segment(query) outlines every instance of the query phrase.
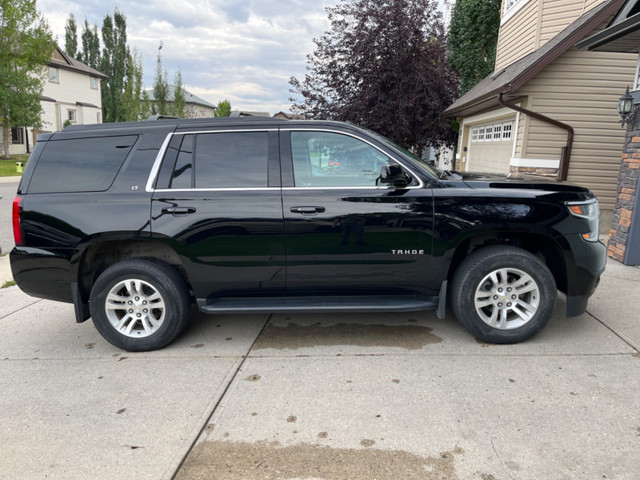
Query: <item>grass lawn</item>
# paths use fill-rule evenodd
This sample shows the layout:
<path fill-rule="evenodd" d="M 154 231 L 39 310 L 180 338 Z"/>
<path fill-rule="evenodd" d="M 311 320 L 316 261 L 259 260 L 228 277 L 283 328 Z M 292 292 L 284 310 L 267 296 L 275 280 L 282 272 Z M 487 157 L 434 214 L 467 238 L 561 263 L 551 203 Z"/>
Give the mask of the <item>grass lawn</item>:
<path fill-rule="evenodd" d="M 16 171 L 16 162 L 21 161 L 26 165 L 29 155 L 11 155 L 11 159 L 7 160 L 0 157 L 0 177 L 13 176 L 22 175 Z"/>

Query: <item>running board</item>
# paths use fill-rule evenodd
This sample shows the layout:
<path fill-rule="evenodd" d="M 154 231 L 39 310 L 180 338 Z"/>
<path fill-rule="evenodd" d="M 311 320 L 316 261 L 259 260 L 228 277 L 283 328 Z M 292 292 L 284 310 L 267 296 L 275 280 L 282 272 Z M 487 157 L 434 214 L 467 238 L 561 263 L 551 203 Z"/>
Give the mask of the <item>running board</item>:
<path fill-rule="evenodd" d="M 294 313 L 327 312 L 341 313 L 356 312 L 405 312 L 437 309 L 439 300 L 437 296 L 432 297 L 416 295 L 410 296 L 392 295 L 384 296 L 340 296 L 292 297 L 232 297 L 218 298 L 207 302 L 198 298 L 198 305 L 201 312 L 210 314 L 283 313 Z"/>

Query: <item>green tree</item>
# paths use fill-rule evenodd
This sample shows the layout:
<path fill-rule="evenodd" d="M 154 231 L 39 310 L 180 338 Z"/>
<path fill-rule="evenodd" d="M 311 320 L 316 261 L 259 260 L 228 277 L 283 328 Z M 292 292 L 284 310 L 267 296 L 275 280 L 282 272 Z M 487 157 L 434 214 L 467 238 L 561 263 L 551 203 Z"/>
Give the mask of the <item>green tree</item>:
<path fill-rule="evenodd" d="M 450 55 L 449 61 L 452 67 L 459 73 L 461 80 L 460 95 L 464 94 L 484 78 L 493 72 L 495 64 L 496 50 L 500 21 L 501 0 L 457 0 L 453 9 L 448 40 Z"/>
<path fill-rule="evenodd" d="M 219 102 L 215 111 L 215 117 L 228 117 L 230 116 L 232 112 L 231 105 L 228 99 L 226 99 Z"/>
<path fill-rule="evenodd" d="M 79 52 L 78 51 L 77 24 L 74 15 L 70 13 L 70 16 L 67 20 L 65 27 L 65 51 L 69 56 L 76 59 Z"/>
<path fill-rule="evenodd" d="M 98 70 L 101 68 L 100 47 L 100 41 L 97 27 L 95 25 L 91 26 L 85 18 L 82 35 L 81 36 L 82 50 L 79 54 L 78 60 L 90 67 Z"/>
<path fill-rule="evenodd" d="M 127 72 L 124 89 L 123 97 L 124 121 L 139 121 L 142 117 L 143 102 L 141 100 L 143 93 L 142 89 L 143 85 L 143 70 L 141 57 L 135 48 L 133 54 L 129 54 L 127 64 Z"/>
<path fill-rule="evenodd" d="M 41 124 L 41 112 L 40 97 L 42 92 L 46 62 L 51 61 L 51 56 L 55 48 L 55 44 L 48 26 L 43 17 L 37 12 L 35 0 L 0 0 L 0 124 L 3 136 L 4 156 L 8 157 L 11 128 L 29 126 L 36 128 Z"/>
<path fill-rule="evenodd" d="M 174 80 L 174 90 L 173 101 L 172 105 L 171 110 L 172 115 L 181 118 L 185 118 L 185 109 L 186 105 L 185 92 L 180 69 L 178 69 L 175 75 Z"/>
<path fill-rule="evenodd" d="M 158 50 L 156 70 L 156 74 L 154 78 L 153 91 L 153 99 L 154 103 L 152 107 L 152 114 L 168 115 L 169 89 L 167 72 L 163 67 L 161 54 L 162 44 L 161 42 Z"/>
<path fill-rule="evenodd" d="M 104 17 L 102 28 L 103 49 L 101 59 L 101 72 L 110 77 L 102 82 L 102 98 L 104 117 L 105 122 L 116 122 L 125 120 L 125 111 L 123 101 L 125 79 L 127 74 L 127 64 L 130 54 L 126 41 L 126 17 L 116 7 L 113 18 L 108 14 Z"/>

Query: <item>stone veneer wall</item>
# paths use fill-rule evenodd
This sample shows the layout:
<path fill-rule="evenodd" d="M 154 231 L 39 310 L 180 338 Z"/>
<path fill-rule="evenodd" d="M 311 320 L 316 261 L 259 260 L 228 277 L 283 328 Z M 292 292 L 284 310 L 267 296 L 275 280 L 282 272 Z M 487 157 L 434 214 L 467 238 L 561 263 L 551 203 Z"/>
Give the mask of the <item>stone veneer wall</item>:
<path fill-rule="evenodd" d="M 638 187 L 640 175 L 640 106 L 637 106 L 629 121 L 618 180 L 618 197 L 614 211 L 612 227 L 609 233 L 608 256 L 623 263 L 627 246 L 630 228 Z"/>
<path fill-rule="evenodd" d="M 555 168 L 546 168 L 524 167 L 520 167 L 510 166 L 510 173 L 515 176 L 535 175 L 544 177 L 557 178 L 559 169 Z"/>

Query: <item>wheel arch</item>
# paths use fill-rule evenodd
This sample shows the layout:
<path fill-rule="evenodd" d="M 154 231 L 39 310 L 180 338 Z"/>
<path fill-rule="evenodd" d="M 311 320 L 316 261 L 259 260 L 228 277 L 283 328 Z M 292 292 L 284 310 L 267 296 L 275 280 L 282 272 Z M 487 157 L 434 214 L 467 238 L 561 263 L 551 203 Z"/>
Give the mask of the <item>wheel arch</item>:
<path fill-rule="evenodd" d="M 155 260 L 169 265 L 175 268 L 190 286 L 182 261 L 174 249 L 165 243 L 152 240 L 123 240 L 106 240 L 98 242 L 94 242 L 85 249 L 79 263 L 78 272 L 78 292 L 82 301 L 87 302 L 90 296 L 91 290 L 98 277 L 108 268 L 121 261 L 135 258 Z"/>
<path fill-rule="evenodd" d="M 518 247 L 534 255 L 544 262 L 551 272 L 559 290 L 566 293 L 567 289 L 567 266 L 562 247 L 549 236 L 528 232 L 524 233 L 518 232 L 505 232 L 496 234 L 479 235 L 467 238 L 458 245 L 453 254 L 446 279 L 450 281 L 461 262 L 469 255 L 485 247 L 499 245 Z"/>

